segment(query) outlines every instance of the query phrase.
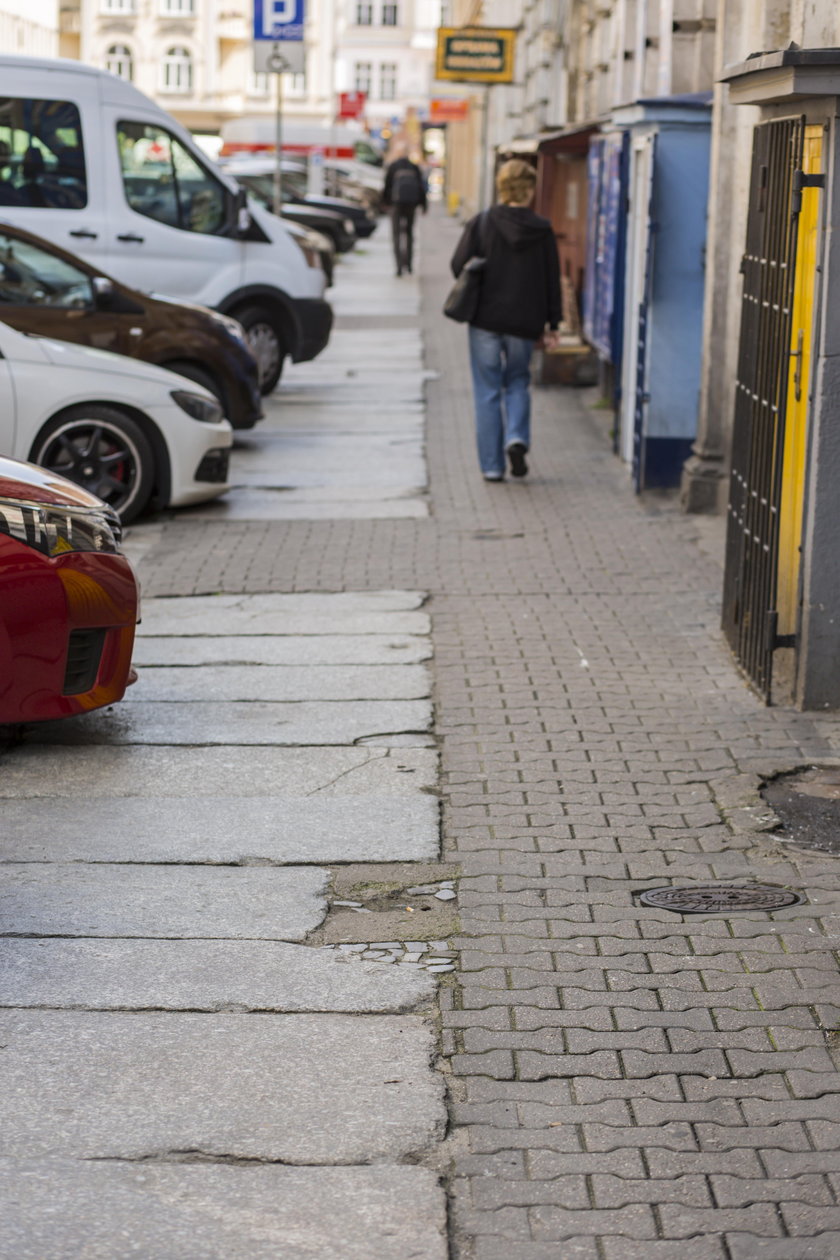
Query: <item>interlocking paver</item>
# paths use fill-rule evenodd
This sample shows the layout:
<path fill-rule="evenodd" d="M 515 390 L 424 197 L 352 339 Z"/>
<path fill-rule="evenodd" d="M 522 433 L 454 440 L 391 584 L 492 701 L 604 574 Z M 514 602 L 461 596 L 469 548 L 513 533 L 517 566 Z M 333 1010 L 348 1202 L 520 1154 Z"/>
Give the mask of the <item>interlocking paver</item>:
<path fill-rule="evenodd" d="M 443 991 L 442 1020 L 458 1051 L 453 1057 L 454 1207 L 455 1254 L 475 1260 L 833 1260 L 840 1252 L 840 1226 L 831 1200 L 840 1166 L 840 1078 L 821 1030 L 840 1026 L 839 911 L 836 858 L 782 848 L 762 826 L 753 798 L 760 776 L 840 755 L 838 719 L 763 706 L 739 680 L 719 633 L 721 523 L 685 517 L 669 498 L 635 499 L 610 446 L 606 418 L 580 390 L 536 389 L 533 469 L 526 482 L 487 486 L 476 473 L 464 336 L 438 317 L 456 225 L 438 219 L 424 237 L 427 364 L 439 374 L 427 387 L 432 516 L 419 520 L 180 523 L 177 541 L 167 527 L 143 572 L 149 592 L 429 590 L 435 647 L 436 717 L 443 758 L 444 856 L 462 868 L 460 989 Z M 774 915 L 680 916 L 641 906 L 635 896 L 644 887 L 711 880 L 788 884 L 807 893 L 807 904 Z M 588 1178 L 588 1204 L 578 1200 L 581 1178 Z"/>

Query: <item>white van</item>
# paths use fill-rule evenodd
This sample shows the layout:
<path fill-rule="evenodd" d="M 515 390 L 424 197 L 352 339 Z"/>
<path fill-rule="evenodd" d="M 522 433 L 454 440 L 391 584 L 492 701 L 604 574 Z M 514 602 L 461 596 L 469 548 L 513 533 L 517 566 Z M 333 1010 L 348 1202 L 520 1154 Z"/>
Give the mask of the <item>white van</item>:
<path fill-rule="evenodd" d="M 234 317 L 244 326 L 259 367 L 263 393 L 275 386 L 287 354 L 295 361 L 313 359 L 328 342 L 333 313 L 324 298 L 325 276 L 318 262 L 312 265 L 279 218 L 246 201 L 244 193 L 205 157 L 184 128 L 130 84 L 104 71 L 67 59 L 47 59 L 0 55 L 0 215 L 74 252 L 133 287 L 210 306 Z"/>

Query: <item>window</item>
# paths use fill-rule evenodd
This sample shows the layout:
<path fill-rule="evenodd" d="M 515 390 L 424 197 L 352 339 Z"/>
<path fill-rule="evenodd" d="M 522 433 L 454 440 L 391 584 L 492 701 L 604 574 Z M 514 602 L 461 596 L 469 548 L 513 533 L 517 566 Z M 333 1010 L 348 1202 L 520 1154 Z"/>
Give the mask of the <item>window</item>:
<path fill-rule="evenodd" d="M 373 3 L 357 3 L 356 10 L 356 24 L 360 26 L 369 26 L 373 24 Z"/>
<path fill-rule="evenodd" d="M 137 213 L 182 230 L 212 235 L 224 233 L 227 221 L 227 199 L 224 187 L 175 136 L 159 127 L 135 122 L 119 122 L 117 134 L 124 189 L 128 204 Z"/>
<path fill-rule="evenodd" d="M 160 0 L 160 11 L 163 16 L 190 16 L 194 14 L 194 0 Z"/>
<path fill-rule="evenodd" d="M 384 3 L 382 7 L 381 25 L 386 26 L 390 26 L 395 27 L 399 25 L 398 14 L 399 7 L 397 3 Z"/>
<path fill-rule="evenodd" d="M 286 81 L 286 88 L 288 95 L 293 96 L 302 97 L 306 95 L 307 86 L 306 81 L 306 72 L 301 72 L 288 75 Z"/>
<path fill-rule="evenodd" d="M 249 75 L 248 84 L 248 95 L 255 96 L 267 96 L 270 91 L 270 77 L 268 73 L 250 71 Z"/>
<path fill-rule="evenodd" d="M 0 229 L 0 311 L 3 304 L 48 307 L 56 309 L 93 309 L 94 303 L 91 280 L 85 272 L 43 249 L 9 235 Z"/>
<path fill-rule="evenodd" d="M 355 90 L 369 94 L 371 89 L 372 77 L 372 64 L 369 62 L 357 62 L 355 65 L 354 84 Z"/>
<path fill-rule="evenodd" d="M 133 78 L 133 60 L 130 48 L 123 44 L 114 44 L 109 47 L 106 54 L 106 69 L 111 73 L 122 79 L 131 82 Z"/>
<path fill-rule="evenodd" d="M 186 47 L 178 46 L 168 49 L 163 60 L 163 73 L 162 88 L 166 91 L 173 92 L 188 93 L 192 91 L 193 81 L 193 63 L 191 53 Z"/>
<path fill-rule="evenodd" d="M 87 205 L 86 173 L 79 112 L 74 104 L 64 101 L 23 98 L 0 97 L 0 204 L 55 209 L 81 209 Z"/>
<path fill-rule="evenodd" d="M 394 100 L 397 95 L 397 67 L 396 63 L 381 63 L 379 75 L 379 95 L 381 100 Z"/>
<path fill-rule="evenodd" d="M 102 12 L 110 14 L 118 14 L 123 15 L 130 14 L 134 14 L 136 10 L 135 0 L 101 0 L 101 4 Z"/>

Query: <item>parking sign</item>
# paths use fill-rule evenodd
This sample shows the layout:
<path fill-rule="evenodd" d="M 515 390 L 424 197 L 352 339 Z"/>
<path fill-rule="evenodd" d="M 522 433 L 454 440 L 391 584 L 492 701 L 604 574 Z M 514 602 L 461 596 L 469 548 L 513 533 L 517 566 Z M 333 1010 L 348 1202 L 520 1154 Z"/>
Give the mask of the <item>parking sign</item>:
<path fill-rule="evenodd" d="M 290 42 L 302 41 L 304 36 L 305 0 L 254 0 L 254 22 L 253 37 L 255 41 Z"/>

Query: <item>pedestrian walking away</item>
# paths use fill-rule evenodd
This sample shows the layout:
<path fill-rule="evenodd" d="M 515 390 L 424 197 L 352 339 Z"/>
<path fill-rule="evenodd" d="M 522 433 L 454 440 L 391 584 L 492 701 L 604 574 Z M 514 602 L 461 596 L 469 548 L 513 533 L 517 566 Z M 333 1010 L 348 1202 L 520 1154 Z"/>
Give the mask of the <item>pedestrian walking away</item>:
<path fill-rule="evenodd" d="M 405 145 L 396 148 L 397 157 L 387 168 L 383 194 L 383 204 L 391 213 L 393 240 L 397 276 L 402 275 L 404 270 L 411 274 L 413 268 L 413 239 L 415 214 L 419 206 L 425 215 L 427 208 L 427 194 L 425 177 L 419 166 L 408 157 Z"/>
<path fill-rule="evenodd" d="M 468 221 L 450 264 L 456 279 L 471 258 L 484 257 L 477 308 L 469 327 L 469 347 L 479 465 L 486 481 L 504 481 L 506 454 L 513 477 L 523 477 L 528 471 L 526 456 L 530 448 L 530 361 L 536 343 L 548 348 L 556 343 L 562 311 L 559 264 L 552 224 L 531 210 L 536 184 L 536 173 L 526 161 L 514 159 L 501 166 L 497 178 L 498 205 Z"/>

